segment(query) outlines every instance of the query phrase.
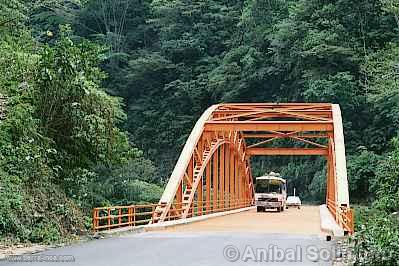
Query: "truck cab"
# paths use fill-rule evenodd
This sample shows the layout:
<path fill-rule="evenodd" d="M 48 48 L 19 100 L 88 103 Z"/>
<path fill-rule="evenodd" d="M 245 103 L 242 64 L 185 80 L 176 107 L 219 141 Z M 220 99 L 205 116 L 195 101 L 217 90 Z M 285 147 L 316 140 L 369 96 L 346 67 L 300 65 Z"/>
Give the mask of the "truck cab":
<path fill-rule="evenodd" d="M 280 174 L 271 172 L 269 175 L 261 176 L 256 178 L 255 195 L 255 199 L 257 210 L 257 212 L 265 211 L 267 209 L 275 209 L 279 212 L 284 210 L 286 203 L 287 194 L 286 179 L 281 178 Z"/>

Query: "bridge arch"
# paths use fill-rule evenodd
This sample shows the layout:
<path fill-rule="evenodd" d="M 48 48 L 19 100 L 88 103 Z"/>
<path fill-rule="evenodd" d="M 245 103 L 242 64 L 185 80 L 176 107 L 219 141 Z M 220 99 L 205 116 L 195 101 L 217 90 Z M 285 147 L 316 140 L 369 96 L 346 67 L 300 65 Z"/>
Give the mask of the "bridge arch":
<path fill-rule="evenodd" d="M 348 233 L 353 232 L 353 221 L 350 207 L 342 119 L 339 105 L 324 103 L 289 103 L 285 104 L 263 103 L 254 103 L 250 104 L 224 104 L 214 105 L 207 109 L 196 123 L 183 149 L 153 216 L 154 222 L 162 222 L 171 217 L 176 219 L 183 218 L 252 205 L 254 201 L 253 181 L 250 164 L 250 156 L 265 155 L 318 155 L 327 157 L 327 184 L 326 203 L 328 208 L 339 225 Z M 278 139 L 288 139 L 300 142 L 303 146 L 287 147 L 271 147 L 267 145 Z M 247 145 L 245 141 L 249 139 L 255 144 Z"/>
<path fill-rule="evenodd" d="M 205 123 L 214 117 L 214 113 L 221 105 L 215 105 L 207 109 L 197 122 L 188 139 L 178 160 L 163 194 L 160 200 L 159 206 L 155 211 L 155 221 L 163 221 L 169 217 L 182 216 L 178 218 L 185 218 L 194 215 L 194 211 L 199 215 L 232 209 L 251 205 L 253 202 L 253 186 L 249 158 L 245 156 L 245 141 L 241 133 L 237 131 L 204 131 Z"/>

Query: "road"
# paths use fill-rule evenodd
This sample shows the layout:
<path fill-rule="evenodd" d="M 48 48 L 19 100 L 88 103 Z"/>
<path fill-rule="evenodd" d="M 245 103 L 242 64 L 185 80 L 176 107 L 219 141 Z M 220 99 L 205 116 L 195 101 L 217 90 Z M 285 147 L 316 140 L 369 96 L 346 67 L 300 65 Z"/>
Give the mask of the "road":
<path fill-rule="evenodd" d="M 55 255 L 64 255 L 73 256 L 75 262 L 70 265 L 120 266 L 137 265 L 143 266 L 164 265 L 171 265 L 175 266 L 184 265 L 190 266 L 211 265 L 293 265 L 332 265 L 332 258 L 334 254 L 334 242 L 327 242 L 320 236 L 315 228 L 309 226 L 300 230 L 301 224 L 311 221 L 312 209 L 304 208 L 302 213 L 294 209 L 279 213 L 257 213 L 253 211 L 211 219 L 206 221 L 174 228 L 167 230 L 135 234 L 129 233 L 117 237 L 113 237 L 46 251 L 38 254 L 42 256 Z M 274 230 L 278 232 L 288 223 L 294 224 L 293 228 L 289 227 L 285 233 L 270 233 Z M 61 265 L 58 263 L 26 263 L 22 265 Z M 2 261 L 0 265 L 21 265 L 21 263 L 13 263 Z M 246 220 L 250 227 L 241 228 Z M 264 225 L 268 228 L 261 227 L 259 223 Z M 287 222 L 285 218 L 291 218 Z M 298 229 L 294 230 L 295 224 Z M 280 220 L 280 225 L 276 224 Z"/>
<path fill-rule="evenodd" d="M 39 255 L 64 255 L 73 256 L 75 261 L 72 265 L 120 266 L 137 265 L 143 266 L 164 265 L 169 265 L 173 266 L 184 265 L 198 266 L 203 265 L 217 265 L 221 266 L 242 265 L 331 265 L 331 256 L 333 248 L 332 242 L 327 242 L 316 236 L 255 233 L 207 233 L 201 232 L 195 233 L 149 232 L 148 233 L 134 234 L 94 241 L 82 244 L 46 251 Z M 61 265 L 58 263 L 26 263 L 22 265 Z M 21 265 L 21 263 L 14 263 L 0 262 L 1 265 Z M 62 263 L 67 265 L 70 263 Z"/>
<path fill-rule="evenodd" d="M 321 234 L 320 229 L 320 225 L 319 206 L 302 206 L 301 209 L 291 208 L 279 213 L 272 211 L 262 212 L 258 213 L 254 210 L 236 214 L 214 218 L 203 221 L 175 227 L 168 229 L 168 231 L 183 232 L 241 232 L 274 233 L 312 235 L 317 235 Z"/>

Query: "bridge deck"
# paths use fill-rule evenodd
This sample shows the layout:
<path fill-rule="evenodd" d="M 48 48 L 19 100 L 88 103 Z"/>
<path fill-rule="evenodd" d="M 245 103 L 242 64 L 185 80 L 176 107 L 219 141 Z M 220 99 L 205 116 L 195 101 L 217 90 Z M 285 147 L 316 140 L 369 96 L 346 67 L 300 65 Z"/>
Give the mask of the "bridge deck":
<path fill-rule="evenodd" d="M 181 225 L 167 229 L 168 231 L 181 232 L 247 232 L 270 233 L 283 233 L 309 235 L 317 235 L 321 234 L 320 225 L 319 206 L 303 206 L 299 209 L 293 207 L 280 213 L 273 211 L 263 212 L 257 213 L 256 210 L 252 210 L 240 213 L 215 218 L 211 218 L 207 220 L 184 225 Z"/>

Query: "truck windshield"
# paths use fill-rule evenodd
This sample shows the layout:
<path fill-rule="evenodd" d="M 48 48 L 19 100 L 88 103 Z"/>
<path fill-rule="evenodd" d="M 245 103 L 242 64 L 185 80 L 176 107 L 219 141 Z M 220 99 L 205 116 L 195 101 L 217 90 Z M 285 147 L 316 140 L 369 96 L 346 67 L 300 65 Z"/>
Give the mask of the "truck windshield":
<path fill-rule="evenodd" d="M 256 180 L 256 193 L 282 193 L 282 185 L 281 181 L 277 180 Z"/>

